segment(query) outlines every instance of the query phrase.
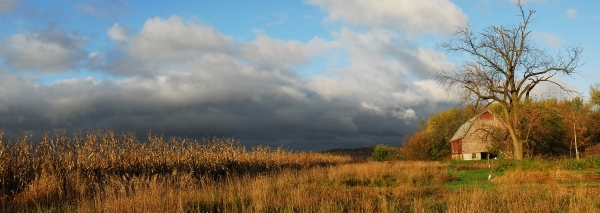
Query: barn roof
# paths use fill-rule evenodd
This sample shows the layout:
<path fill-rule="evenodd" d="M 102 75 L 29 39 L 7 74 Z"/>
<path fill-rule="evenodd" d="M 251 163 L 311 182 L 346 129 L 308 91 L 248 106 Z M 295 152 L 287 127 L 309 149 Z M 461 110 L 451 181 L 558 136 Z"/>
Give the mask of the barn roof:
<path fill-rule="evenodd" d="M 472 125 L 475 121 L 482 113 L 468 120 L 468 121 L 461 125 L 454 135 L 450 141 L 453 141 L 457 139 L 463 138 Z"/>
<path fill-rule="evenodd" d="M 453 141 L 464 137 L 475 121 L 482 115 L 486 113 L 489 113 L 493 115 L 494 116 L 498 116 L 493 113 L 487 110 L 473 117 L 459 127 L 459 128 L 454 135 L 450 141 Z"/>

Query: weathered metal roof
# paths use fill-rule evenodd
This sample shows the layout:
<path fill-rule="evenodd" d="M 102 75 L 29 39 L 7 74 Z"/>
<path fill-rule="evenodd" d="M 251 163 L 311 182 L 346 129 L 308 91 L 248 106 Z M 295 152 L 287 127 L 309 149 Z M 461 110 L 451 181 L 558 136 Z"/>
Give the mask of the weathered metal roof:
<path fill-rule="evenodd" d="M 462 125 L 459 128 L 453 136 L 450 142 L 464 137 L 475 121 L 484 114 L 487 113 L 493 114 L 491 115 L 497 117 L 499 117 L 497 115 L 487 110 L 485 110 L 485 111 L 477 115 L 470 119 Z M 499 120 L 502 122 L 506 127 L 506 125 L 502 119 Z"/>
<path fill-rule="evenodd" d="M 484 112 L 479 114 L 470 119 L 459 127 L 459 128 L 454 135 L 450 141 L 453 141 L 458 139 L 463 138 L 472 125 L 477 119 L 478 118 L 487 111 Z"/>

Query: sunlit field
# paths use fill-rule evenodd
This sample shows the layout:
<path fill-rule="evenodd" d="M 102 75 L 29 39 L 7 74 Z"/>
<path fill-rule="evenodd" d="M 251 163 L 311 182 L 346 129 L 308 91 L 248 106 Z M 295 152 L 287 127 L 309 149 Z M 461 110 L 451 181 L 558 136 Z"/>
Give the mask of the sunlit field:
<path fill-rule="evenodd" d="M 81 135 L 45 134 L 40 141 L 31 141 L 25 137 L 15 142 L 2 142 L 0 149 L 0 211 L 73 212 L 596 212 L 600 211 L 600 159 L 588 158 L 578 161 L 567 159 L 546 160 L 542 159 L 531 159 L 518 162 L 505 160 L 466 162 L 449 161 L 433 162 L 401 161 L 377 162 L 330 154 L 297 152 L 259 147 L 248 149 L 227 138 L 213 138 L 200 141 L 176 138 L 166 140 L 156 134 L 149 134 L 149 140 L 145 142 L 137 139 L 132 133 L 116 134 L 111 131 L 96 131 Z"/>

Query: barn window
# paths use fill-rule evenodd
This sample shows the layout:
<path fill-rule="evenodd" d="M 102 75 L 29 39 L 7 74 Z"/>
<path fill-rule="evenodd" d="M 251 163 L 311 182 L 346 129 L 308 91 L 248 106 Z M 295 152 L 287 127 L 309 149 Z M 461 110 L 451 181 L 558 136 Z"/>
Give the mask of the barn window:
<path fill-rule="evenodd" d="M 478 159 L 477 158 L 477 154 L 476 153 L 472 153 L 471 159 L 472 158 L 474 160 Z"/>

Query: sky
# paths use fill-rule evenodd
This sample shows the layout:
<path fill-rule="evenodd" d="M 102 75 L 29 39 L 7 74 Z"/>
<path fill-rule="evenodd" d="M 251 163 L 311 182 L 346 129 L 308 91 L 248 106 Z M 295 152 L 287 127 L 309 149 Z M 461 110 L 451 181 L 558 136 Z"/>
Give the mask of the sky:
<path fill-rule="evenodd" d="M 142 140 L 149 131 L 165 135 L 193 138 L 218 137 L 235 137 L 245 146 L 264 145 L 300 150 L 321 150 L 370 146 L 378 144 L 400 145 L 405 138 L 417 130 L 420 120 L 426 120 L 429 115 L 460 105 L 452 91 L 446 92 L 433 78 L 439 70 L 457 66 L 469 58 L 463 55 L 444 52 L 437 48 L 438 44 L 451 38 L 457 26 L 471 25 L 476 32 L 488 27 L 519 23 L 519 11 L 514 0 L 429 0 L 354 0 L 256 1 L 237 0 L 225 1 L 181 1 L 70 0 L 50 1 L 0 0 L 0 122 L 5 138 L 16 138 L 28 134 L 38 135 L 42 132 L 66 131 L 79 133 L 99 129 L 137 132 Z M 584 95 L 600 80 L 596 67 L 600 67 L 600 1 L 523 0 L 524 8 L 536 10 L 531 28 L 533 41 L 541 48 L 556 53 L 577 45 L 583 48 L 582 65 L 575 76 L 557 76 L 556 81 Z M 535 91 L 536 95 L 556 94 L 557 88 L 550 85 L 540 85 Z"/>

